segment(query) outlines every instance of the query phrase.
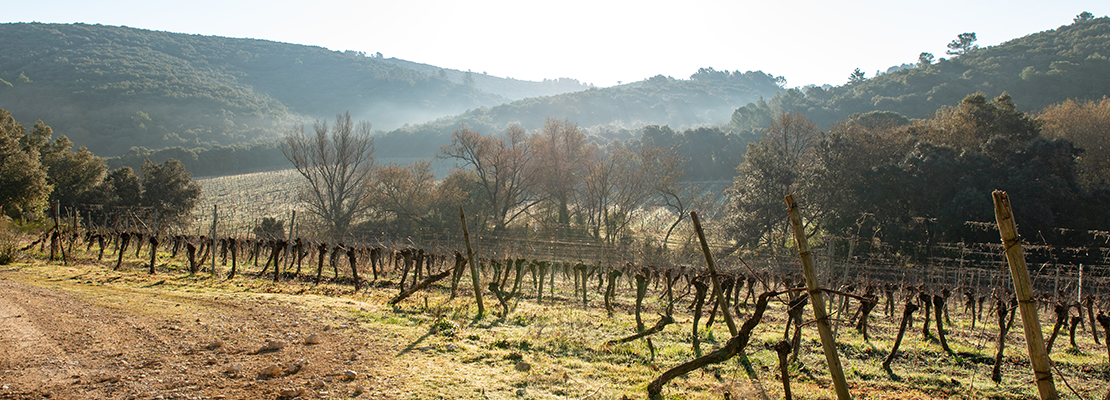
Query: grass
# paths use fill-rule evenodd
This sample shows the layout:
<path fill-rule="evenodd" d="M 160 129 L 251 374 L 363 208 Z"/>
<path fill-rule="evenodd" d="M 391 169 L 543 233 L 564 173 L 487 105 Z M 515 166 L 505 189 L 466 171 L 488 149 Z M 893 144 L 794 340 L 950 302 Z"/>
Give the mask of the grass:
<path fill-rule="evenodd" d="M 157 275 L 147 275 L 144 258 L 127 254 L 122 271 L 111 271 L 114 260 L 95 263 L 95 254 L 78 253 L 72 268 L 44 262 L 44 255 L 30 251 L 30 261 L 11 264 L 32 279 L 41 279 L 44 285 L 64 285 L 72 290 L 107 285 L 116 290 L 99 302 L 106 306 L 139 313 L 191 312 L 173 308 L 176 296 L 203 294 L 213 299 L 213 311 L 220 308 L 219 298 L 246 299 L 252 302 L 283 301 L 336 319 L 336 328 L 369 342 L 384 343 L 395 363 L 388 378 L 403 381 L 405 398 L 451 399 L 464 398 L 519 399 L 642 398 L 648 382 L 665 370 L 695 358 L 690 338 L 691 320 L 685 300 L 674 307 L 676 324 L 651 337 L 655 350 L 653 357 L 644 340 L 607 347 L 605 341 L 634 333 L 633 300 L 627 281 L 619 283 L 614 317 L 608 317 L 599 295 L 591 292 L 588 308 L 570 290 L 573 280 L 557 279 L 555 297 L 537 303 L 530 288 L 514 313 L 504 319 L 492 314 L 475 319 L 475 307 L 466 289 L 456 299 L 448 299 L 448 288 L 436 286 L 392 307 L 385 304 L 398 290 L 387 283 L 352 293 L 352 287 L 327 283 L 316 286 L 309 279 L 275 282 L 254 278 L 255 267 L 243 265 L 243 273 L 234 280 L 214 279 L 208 274 L 189 275 L 181 261 L 159 254 Z M 880 366 L 892 345 L 898 321 L 874 311 L 869 342 L 843 321 L 837 329 L 839 353 L 854 397 L 860 399 L 905 399 L 948 398 L 1037 399 L 1019 325 L 1009 335 L 1001 385 L 989 381 L 997 332 L 990 322 L 978 323 L 973 331 L 968 317 L 953 305 L 949 341 L 955 354 L 946 354 L 935 339 L 922 339 L 920 318 L 906 336 L 890 373 Z M 719 399 L 727 392 L 734 398 L 782 398 L 777 355 L 770 346 L 783 338 L 786 306 L 774 300 L 761 325 L 755 330 L 745 356 L 690 373 L 663 388 L 667 399 Z M 1110 376 L 1105 347 L 1094 345 L 1088 330 L 1077 336 L 1080 347 L 1072 350 L 1066 336 L 1059 339 L 1052 357 L 1058 369 L 1056 386 L 1064 398 L 1076 398 L 1064 384 L 1064 379 L 1083 396 L 1100 397 Z M 804 327 L 800 362 L 791 365 L 792 388 L 796 399 L 826 399 L 835 397 L 814 326 Z M 703 355 L 722 345 L 729 332 L 718 317 L 712 327 L 699 329 Z M 644 324 L 653 325 L 662 309 L 659 294 L 651 291 L 645 301 Z M 160 305 L 137 304 L 127 299 L 127 291 L 157 291 Z M 518 371 L 515 367 L 520 360 L 532 365 L 528 371 Z M 489 310 L 501 309 L 487 296 Z M 88 296 L 107 296 L 103 291 L 89 291 Z M 742 313 L 737 319 L 738 326 L 748 318 Z M 251 314 L 249 306 L 238 312 Z"/>

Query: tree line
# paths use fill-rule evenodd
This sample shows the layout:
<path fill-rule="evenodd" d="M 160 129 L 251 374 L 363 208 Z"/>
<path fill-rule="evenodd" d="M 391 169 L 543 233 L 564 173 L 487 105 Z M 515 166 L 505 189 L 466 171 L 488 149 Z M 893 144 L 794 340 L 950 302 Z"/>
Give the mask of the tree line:
<path fill-rule="evenodd" d="M 737 248 L 780 248 L 790 244 L 779 198 L 793 192 L 804 200 L 808 233 L 865 238 L 859 246 L 875 246 L 912 256 L 923 256 L 937 242 L 990 242 L 998 236 L 967 221 L 991 222 L 990 191 L 997 189 L 1009 192 L 1028 241 L 1059 246 L 1081 247 L 1092 244 L 1088 231 L 1105 230 L 1110 221 L 1105 205 L 1110 200 L 1105 133 L 1110 127 L 1110 100 L 1084 102 L 1068 101 L 1053 105 L 1035 115 L 1022 113 L 1007 93 L 990 100 L 982 93 L 971 94 L 955 105 L 940 108 L 932 118 L 911 120 L 893 112 L 860 113 L 823 131 L 802 112 L 782 112 L 772 120 L 764 138 L 749 146 L 729 194 L 728 227 Z"/>
<path fill-rule="evenodd" d="M 426 159 L 407 165 L 373 165 L 374 144 L 367 124 L 353 123 L 348 114 L 338 116 L 333 124 L 319 120 L 308 134 L 302 125 L 287 135 L 283 151 L 305 179 L 301 197 L 307 200 L 308 211 L 320 222 L 323 236 L 339 239 L 361 232 L 386 229 L 401 236 L 421 227 L 456 227 L 460 207 L 475 217 L 480 230 L 504 233 L 529 223 L 572 225 L 600 240 L 614 242 L 629 232 L 631 224 L 651 207 L 663 207 L 681 216 L 705 195 L 686 183 L 688 169 L 679 147 L 631 141 L 616 141 L 603 144 L 590 140 L 583 130 L 568 120 L 548 118 L 541 129 L 529 132 L 515 123 L 500 132 L 482 133 L 462 124 L 452 135 L 450 143 L 442 146 L 437 157 L 454 162 L 456 167 L 439 181 L 431 171 L 431 160 Z M 671 229 L 683 219 L 675 217 Z"/>
<path fill-rule="evenodd" d="M 0 108 L 0 213 L 10 218 L 31 221 L 40 219 L 50 203 L 60 203 L 68 206 L 76 204 L 94 204 L 117 207 L 151 207 L 166 224 L 183 224 L 200 198 L 201 190 L 178 160 L 170 159 L 160 164 L 145 160 L 138 175 L 131 167 L 126 166 L 110 170 L 104 159 L 96 156 L 83 146 L 73 150 L 73 144 L 64 134 L 55 138 L 51 128 L 39 120 L 29 129 L 18 122 L 10 112 Z"/>
<path fill-rule="evenodd" d="M 1110 100 L 1057 103 L 1034 115 L 1020 111 L 1008 93 L 991 99 L 978 92 L 937 111 L 931 119 L 912 119 L 889 111 L 854 115 L 826 130 L 799 112 L 782 112 L 769 121 L 769 126 L 741 135 L 718 128 L 700 128 L 677 132 L 666 126 L 645 126 L 639 139 L 599 141 L 568 120 L 549 118 L 540 130 L 528 131 L 515 123 L 498 132 L 481 132 L 463 124 L 452 134 L 450 143 L 442 146 L 437 158 L 455 162 L 455 169 L 437 181 L 428 159 L 405 165 L 374 166 L 363 172 L 359 197 L 350 197 L 348 207 L 358 206 L 359 214 L 331 233 L 340 237 L 357 232 L 388 231 L 402 236 L 421 228 L 456 227 L 459 206 L 478 221 L 478 228 L 502 234 L 554 224 L 583 232 L 599 242 L 629 241 L 632 227 L 650 220 L 664 227 L 648 246 L 664 251 L 671 245 L 673 232 L 692 210 L 700 210 L 726 228 L 729 250 L 780 249 L 791 245 L 780 199 L 791 192 L 803 199 L 807 234 L 861 238 L 857 252 L 888 251 L 925 259 L 935 243 L 990 242 L 997 239 L 971 222 L 991 222 L 986 200 L 995 188 L 1011 193 L 1029 241 L 1077 248 L 1095 239 L 1087 232 L 1107 229 L 1110 216 L 1102 206 L 1110 200 L 1110 165 L 1104 132 L 1110 128 Z M 311 143 L 321 149 L 351 139 L 323 138 Z M 323 221 L 329 221 L 324 201 L 314 213 Z M 349 116 L 341 116 L 333 126 L 350 126 Z M 704 179 L 731 181 L 730 185 L 715 186 Z M 290 136 L 286 148 L 307 138 Z M 317 123 L 316 130 L 328 133 L 327 124 Z M 308 179 L 311 188 L 326 187 Z M 368 131 L 356 136 L 370 140 Z"/>

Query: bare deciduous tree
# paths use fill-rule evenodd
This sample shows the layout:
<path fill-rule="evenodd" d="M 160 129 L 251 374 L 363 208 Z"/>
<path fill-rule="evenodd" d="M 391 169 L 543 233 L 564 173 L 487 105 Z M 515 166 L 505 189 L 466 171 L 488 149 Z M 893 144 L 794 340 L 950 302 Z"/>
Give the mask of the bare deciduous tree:
<path fill-rule="evenodd" d="M 473 169 L 479 183 L 486 195 L 487 209 L 478 219 L 490 219 L 496 230 L 502 230 L 513 220 L 540 201 L 534 194 L 537 183 L 536 171 L 531 165 L 533 154 L 528 136 L 520 126 L 515 124 L 508 127 L 502 137 L 485 136 L 464 126 L 453 133 L 451 143 L 443 146 L 440 151 L 442 157 L 456 159 Z"/>
<path fill-rule="evenodd" d="M 647 179 L 656 198 L 657 206 L 676 212 L 675 220 L 668 228 L 664 237 L 662 247 L 664 251 L 668 248 L 670 238 L 674 230 L 689 214 L 690 210 L 696 209 L 698 204 L 706 200 L 700 197 L 701 189 L 698 185 L 685 181 L 686 173 L 685 162 L 675 148 L 663 148 L 644 145 L 640 152 Z"/>
<path fill-rule="evenodd" d="M 559 120 L 547 118 L 542 129 L 533 137 L 533 146 L 535 157 L 535 166 L 538 170 L 538 188 L 551 203 L 557 216 L 557 223 L 568 225 L 571 221 L 571 206 L 576 202 L 582 180 L 586 173 L 584 161 L 588 158 L 585 135 L 578 127 L 567 119 Z"/>
<path fill-rule="evenodd" d="M 584 203 L 589 215 L 589 222 L 594 228 L 593 234 L 597 237 L 601 237 L 600 230 L 604 226 L 606 239 L 611 245 L 635 218 L 650 195 L 651 189 L 639 154 L 627 146 L 615 144 L 609 146 L 608 151 L 591 148 L 586 166 L 586 175 L 583 182 Z"/>
<path fill-rule="evenodd" d="M 310 213 L 322 221 L 326 230 L 323 234 L 336 241 L 346 235 L 352 223 L 368 209 L 368 204 L 365 200 L 367 184 L 372 178 L 374 167 L 374 148 L 370 122 L 352 123 L 349 113 L 337 115 L 334 125 L 329 127 L 326 122 L 318 121 L 313 124 L 313 136 L 306 135 L 302 124 L 296 127 L 286 135 L 282 150 L 285 155 L 305 179 L 306 183 L 301 195 Z"/>
<path fill-rule="evenodd" d="M 391 164 L 378 169 L 375 173 L 375 181 L 369 184 L 373 189 L 369 196 L 370 201 L 378 211 L 392 215 L 399 220 L 415 222 L 423 222 L 434 202 L 436 189 L 435 176 L 432 172 L 430 160 L 425 159 L 417 161 L 410 165 L 402 166 Z"/>

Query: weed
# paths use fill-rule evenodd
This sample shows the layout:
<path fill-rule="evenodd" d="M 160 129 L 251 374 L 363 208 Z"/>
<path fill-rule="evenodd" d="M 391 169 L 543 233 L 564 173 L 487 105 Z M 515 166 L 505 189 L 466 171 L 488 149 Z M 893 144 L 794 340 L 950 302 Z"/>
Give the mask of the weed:
<path fill-rule="evenodd" d="M 455 337 L 459 329 L 459 327 L 457 323 L 449 319 L 442 317 L 438 317 L 433 323 L 429 331 L 432 334 L 437 334 L 446 337 Z"/>
<path fill-rule="evenodd" d="M 512 324 L 523 327 L 531 323 L 534 317 L 530 318 L 524 315 L 517 315 L 511 318 Z"/>
<path fill-rule="evenodd" d="M 18 258 L 19 250 L 18 235 L 13 231 L 13 227 L 9 218 L 0 216 L 0 265 L 7 265 L 13 263 Z"/>

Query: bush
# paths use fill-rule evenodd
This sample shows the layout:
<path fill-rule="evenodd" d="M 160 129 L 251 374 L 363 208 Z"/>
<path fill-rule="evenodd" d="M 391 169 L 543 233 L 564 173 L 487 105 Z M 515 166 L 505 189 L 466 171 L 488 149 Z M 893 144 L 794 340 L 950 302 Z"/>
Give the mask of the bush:
<path fill-rule="evenodd" d="M 8 265 L 15 261 L 18 257 L 18 236 L 14 231 L 10 219 L 0 216 L 0 265 Z"/>
<path fill-rule="evenodd" d="M 254 228 L 253 232 L 258 239 L 281 239 L 285 238 L 285 231 L 283 225 L 283 221 L 280 221 L 272 217 L 264 217 L 259 225 Z"/>

